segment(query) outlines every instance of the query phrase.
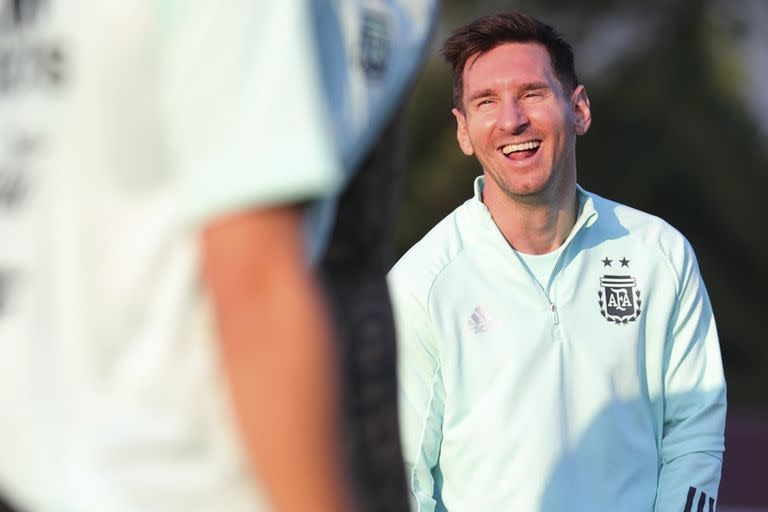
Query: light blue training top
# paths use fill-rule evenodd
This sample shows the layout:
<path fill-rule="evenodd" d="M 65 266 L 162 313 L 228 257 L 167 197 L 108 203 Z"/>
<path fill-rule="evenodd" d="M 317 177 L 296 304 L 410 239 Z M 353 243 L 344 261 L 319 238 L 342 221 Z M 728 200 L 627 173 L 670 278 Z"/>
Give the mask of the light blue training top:
<path fill-rule="evenodd" d="M 400 410 L 404 448 L 415 511 L 579 511 L 688 512 L 714 506 L 720 477 L 727 396 L 712 308 L 691 247 L 682 235 L 662 220 L 579 189 L 580 214 L 549 275 L 535 277 L 503 237 L 482 201 L 482 178 L 477 179 L 475 196 L 456 209 L 401 258 L 389 275 L 399 339 Z"/>

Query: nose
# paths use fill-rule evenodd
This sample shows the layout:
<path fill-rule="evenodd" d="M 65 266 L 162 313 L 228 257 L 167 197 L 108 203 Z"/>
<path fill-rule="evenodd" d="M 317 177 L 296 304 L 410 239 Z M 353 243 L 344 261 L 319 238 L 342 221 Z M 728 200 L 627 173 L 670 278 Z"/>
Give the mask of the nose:
<path fill-rule="evenodd" d="M 498 127 L 504 131 L 513 134 L 520 134 L 527 128 L 530 122 L 523 107 L 515 100 L 505 101 L 502 107 L 498 121 Z"/>

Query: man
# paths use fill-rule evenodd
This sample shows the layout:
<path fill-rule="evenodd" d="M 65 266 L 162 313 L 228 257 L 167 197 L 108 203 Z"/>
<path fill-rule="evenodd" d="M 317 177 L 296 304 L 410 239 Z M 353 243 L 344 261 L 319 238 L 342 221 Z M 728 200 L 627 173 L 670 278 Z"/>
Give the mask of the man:
<path fill-rule="evenodd" d="M 678 232 L 660 219 L 607 200 L 577 186 L 575 138 L 586 133 L 591 125 L 590 102 L 575 73 L 571 48 L 552 27 L 521 13 L 489 15 L 460 28 L 443 44 L 443 55 L 453 67 L 458 144 L 465 154 L 476 156 L 484 172 L 475 185 L 475 195 L 443 220 L 399 261 L 389 275 L 400 343 L 401 426 L 415 510 L 461 512 L 478 510 L 671 511 L 714 510 L 721 468 L 725 406 L 725 385 L 711 306 L 690 245 Z"/>
<path fill-rule="evenodd" d="M 338 368 L 326 307 L 307 263 L 322 256 L 333 217 L 332 206 L 357 169 L 364 168 L 417 71 L 434 15 L 433 1 L 280 2 L 148 0 L 136 3 L 42 0 L 0 0 L 0 240 L 0 406 L 0 493 L 17 508 L 30 511 L 284 511 L 368 509 L 368 496 L 350 489 L 340 438 Z M 401 474 L 387 488 L 405 494 L 400 463 L 393 468 L 373 468 L 373 474 Z M 366 392 L 370 384 L 363 378 L 356 388 Z M 397 417 L 377 417 L 396 426 Z"/>

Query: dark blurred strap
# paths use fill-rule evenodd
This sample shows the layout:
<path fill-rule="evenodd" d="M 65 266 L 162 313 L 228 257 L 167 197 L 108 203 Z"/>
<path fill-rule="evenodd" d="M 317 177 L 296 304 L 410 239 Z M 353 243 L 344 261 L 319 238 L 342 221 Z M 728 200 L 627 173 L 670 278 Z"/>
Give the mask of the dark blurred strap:
<path fill-rule="evenodd" d="M 389 265 L 396 210 L 396 194 L 401 176 L 402 162 L 400 125 L 402 116 L 398 114 L 384 131 L 343 194 L 338 206 L 337 219 L 321 269 L 330 298 L 335 319 L 335 327 L 341 341 L 346 440 L 350 475 L 356 485 L 362 512 L 407 512 L 409 505 L 398 426 L 395 331 L 385 277 Z"/>

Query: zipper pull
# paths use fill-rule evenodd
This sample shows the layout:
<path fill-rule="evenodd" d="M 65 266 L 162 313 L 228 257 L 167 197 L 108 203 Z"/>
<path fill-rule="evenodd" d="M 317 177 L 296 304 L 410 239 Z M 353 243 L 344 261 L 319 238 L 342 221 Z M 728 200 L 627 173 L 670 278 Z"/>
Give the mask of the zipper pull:
<path fill-rule="evenodd" d="M 557 309 L 557 306 L 554 304 L 550 304 L 550 309 L 553 315 L 553 321 L 554 325 L 558 325 L 559 323 L 559 317 Z"/>

